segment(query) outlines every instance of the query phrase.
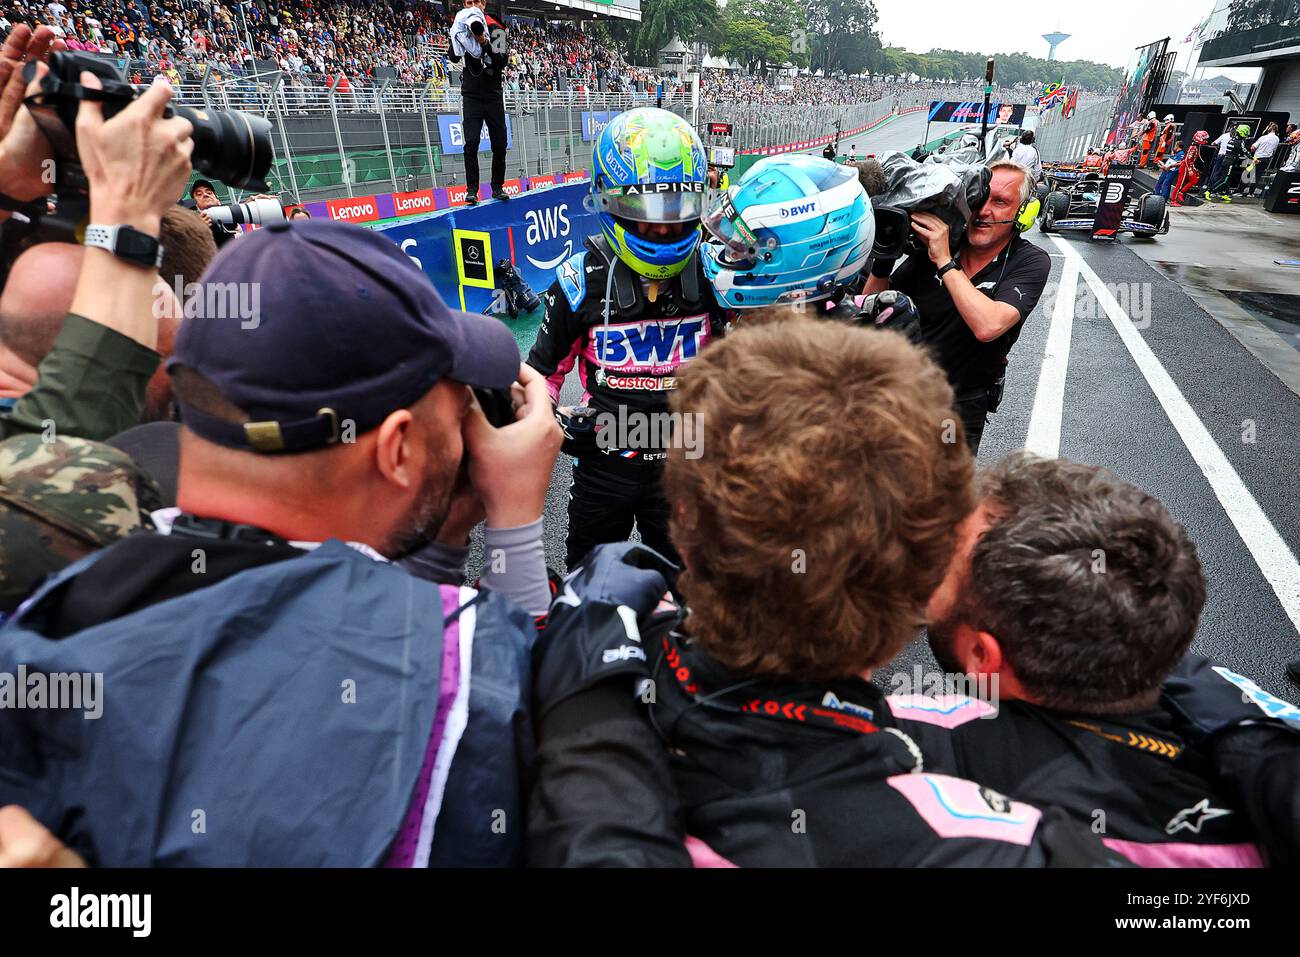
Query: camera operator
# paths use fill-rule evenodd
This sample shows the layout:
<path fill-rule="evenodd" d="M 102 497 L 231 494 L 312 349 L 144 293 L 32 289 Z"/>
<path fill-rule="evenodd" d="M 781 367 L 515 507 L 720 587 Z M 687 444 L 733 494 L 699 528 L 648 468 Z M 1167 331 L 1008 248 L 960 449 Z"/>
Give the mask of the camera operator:
<path fill-rule="evenodd" d="M 956 410 L 963 423 L 968 444 L 977 452 L 989 412 L 995 412 L 1001 399 L 1007 356 L 1019 335 L 1023 321 L 1035 307 L 1051 271 L 1049 254 L 1019 237 L 1025 211 L 1034 195 L 1033 175 L 1015 162 L 994 163 L 988 194 L 953 254 L 948 225 L 932 213 L 920 212 L 912 216 L 912 229 L 925 245 L 925 257 L 914 253 L 886 279 L 874 274 L 865 288 L 871 294 L 891 287 L 909 295 L 920 314 L 922 338 L 930 346 L 956 392 Z M 878 264 L 873 273 L 883 272 L 888 264 Z"/>
<path fill-rule="evenodd" d="M 235 226 L 223 223 L 213 222 L 204 211 L 209 208 L 221 205 L 213 184 L 207 179 L 197 179 L 190 189 L 190 202 L 186 204 L 196 209 L 211 231 L 213 239 L 219 249 L 228 241 L 238 235 L 238 230 Z"/>
<path fill-rule="evenodd" d="M 59 434 L 103 439 L 137 423 L 143 403 L 146 384 L 158 365 L 158 321 L 153 306 L 158 267 L 117 255 L 95 241 L 115 225 L 138 237 L 140 244 L 157 243 L 164 211 L 174 204 L 190 171 L 191 123 L 181 117 L 162 118 L 172 90 L 166 83 L 154 85 L 110 120 L 105 120 L 100 102 L 82 101 L 76 123 L 76 141 L 89 188 L 89 222 L 106 229 L 90 231 L 70 310 L 50 351 L 39 364 L 37 383 L 0 422 L 0 435 L 44 431 L 52 420 Z M 51 146 L 21 102 L 25 84 L 20 67 L 24 60 L 37 63 L 35 76 L 26 93 L 35 93 L 47 71 L 44 59 L 52 47 L 52 33 L 40 28 L 34 34 L 21 24 L 10 34 L 0 58 L 5 85 L 0 103 L 0 189 L 15 205 L 43 200 L 52 186 L 45 175 L 53 156 Z M 99 79 L 87 71 L 80 79 L 85 88 L 100 89 Z"/>

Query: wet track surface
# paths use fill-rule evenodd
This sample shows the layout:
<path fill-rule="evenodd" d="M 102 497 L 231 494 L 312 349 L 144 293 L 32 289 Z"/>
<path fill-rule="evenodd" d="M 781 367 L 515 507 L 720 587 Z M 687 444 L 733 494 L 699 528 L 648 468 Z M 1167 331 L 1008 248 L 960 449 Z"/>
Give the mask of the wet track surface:
<path fill-rule="evenodd" d="M 1112 319 L 1083 279 L 1075 286 L 1068 349 L 1048 347 L 1055 299 L 1047 294 L 1030 317 L 1011 356 L 1003 405 L 987 427 L 979 460 L 986 465 L 1027 444 L 1041 382 L 1060 382 L 1059 455 L 1104 466 L 1159 497 L 1194 539 L 1209 583 L 1208 600 L 1194 646 L 1286 698 L 1298 697 L 1283 670 L 1287 661 L 1300 657 L 1300 572 L 1295 561 L 1300 545 L 1300 396 L 1169 276 L 1146 260 L 1160 258 L 1159 239 L 1136 251 L 1128 239 L 1116 245 L 1091 244 L 1083 234 L 1054 239 L 1034 230 L 1027 237 L 1053 255 L 1050 291 L 1066 279 L 1065 292 L 1074 285 L 1065 274 L 1070 255 L 1092 271 L 1132 322 Z M 562 569 L 570 463 L 562 458 L 555 470 L 546 513 L 546 545 L 549 564 Z M 852 138 L 862 152 L 914 145 L 924 132 L 923 114 L 899 118 L 876 133 Z M 892 674 L 936 668 L 923 641 L 918 641 L 876 676 L 888 688 Z M 1041 401 L 1035 435 L 1055 434 L 1051 403 Z M 1262 300 L 1242 308 L 1283 311 L 1295 304 Z M 1283 334 L 1295 312 L 1278 319 L 1277 347 L 1291 351 Z M 576 376 L 570 376 L 562 400 L 578 400 Z"/>

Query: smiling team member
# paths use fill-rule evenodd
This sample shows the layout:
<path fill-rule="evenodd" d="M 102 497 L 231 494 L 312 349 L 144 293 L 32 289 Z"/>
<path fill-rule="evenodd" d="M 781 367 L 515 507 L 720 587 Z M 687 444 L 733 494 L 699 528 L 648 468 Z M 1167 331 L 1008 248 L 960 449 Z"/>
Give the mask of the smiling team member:
<path fill-rule="evenodd" d="M 912 215 L 912 228 L 927 248 L 928 259 L 911 256 L 886 279 L 873 277 L 865 287 L 868 294 L 892 288 L 908 294 L 920 315 L 923 338 L 956 391 L 955 405 L 972 451 L 977 451 L 989 413 L 995 412 L 1001 397 L 1007 357 L 1020 333 L 1023 322 L 1036 305 L 1049 277 L 1049 254 L 1019 237 L 1034 221 L 1034 183 L 1031 174 L 1015 163 L 1002 162 L 992 165 L 989 191 L 955 250 L 951 249 L 949 228 L 938 216 L 923 212 Z"/>
<path fill-rule="evenodd" d="M 704 276 L 699 258 L 700 224 L 707 193 L 707 165 L 701 141 L 686 120 L 660 108 L 641 108 L 619 114 L 602 131 L 593 151 L 592 201 L 599 214 L 601 232 L 587 239 L 583 249 L 556 269 L 556 279 L 544 296 L 546 315 L 526 363 L 548 378 L 552 399 L 557 401 L 566 374 L 577 364 L 583 391 L 582 405 L 595 409 L 597 426 L 617 423 L 617 428 L 579 434 L 572 429 L 565 450 L 576 457 L 569 503 L 567 563 L 571 569 L 594 545 L 627 539 L 635 523 L 643 542 L 664 554 L 674 555 L 667 534 L 668 508 L 659 487 L 665 453 L 668 398 L 681 365 L 691 360 L 721 329 L 725 316 Z"/>

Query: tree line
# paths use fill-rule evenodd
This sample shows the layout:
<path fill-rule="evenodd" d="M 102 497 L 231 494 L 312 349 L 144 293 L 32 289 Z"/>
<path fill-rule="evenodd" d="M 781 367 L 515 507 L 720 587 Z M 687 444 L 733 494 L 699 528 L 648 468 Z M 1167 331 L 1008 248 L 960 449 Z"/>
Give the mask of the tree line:
<path fill-rule="evenodd" d="M 653 65 L 659 51 L 676 37 L 697 51 L 705 49 L 740 64 L 749 72 L 762 72 L 787 63 L 827 74 L 915 75 L 935 81 L 977 81 L 982 78 L 989 53 L 934 49 L 922 54 L 884 45 L 877 29 L 878 13 L 872 0 L 814 0 L 802 5 L 785 0 L 732 0 L 721 10 L 714 0 L 643 0 L 641 24 L 615 23 L 604 25 L 604 32 L 636 62 Z M 1052 61 L 1020 52 L 995 54 L 999 84 L 1064 82 L 1097 92 L 1115 89 L 1122 81 L 1122 70 L 1089 61 Z"/>

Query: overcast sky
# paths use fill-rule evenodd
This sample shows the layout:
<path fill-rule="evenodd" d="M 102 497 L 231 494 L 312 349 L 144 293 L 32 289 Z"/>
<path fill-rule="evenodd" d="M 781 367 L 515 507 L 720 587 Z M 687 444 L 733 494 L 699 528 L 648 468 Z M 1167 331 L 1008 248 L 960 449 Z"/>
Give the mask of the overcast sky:
<path fill-rule="evenodd" d="M 986 52 L 1022 52 L 1045 57 L 1049 46 L 1040 35 L 1058 30 L 1072 35 L 1058 49 L 1058 59 L 1086 59 L 1126 68 L 1135 47 L 1169 36 L 1171 48 L 1179 53 L 1178 68 L 1183 70 L 1192 44 L 1180 44 L 1213 9 L 1215 0 L 1090 0 L 1082 3 L 1045 3 L 1035 0 L 875 0 L 880 18 L 879 29 L 885 43 L 918 52 L 939 48 Z"/>

